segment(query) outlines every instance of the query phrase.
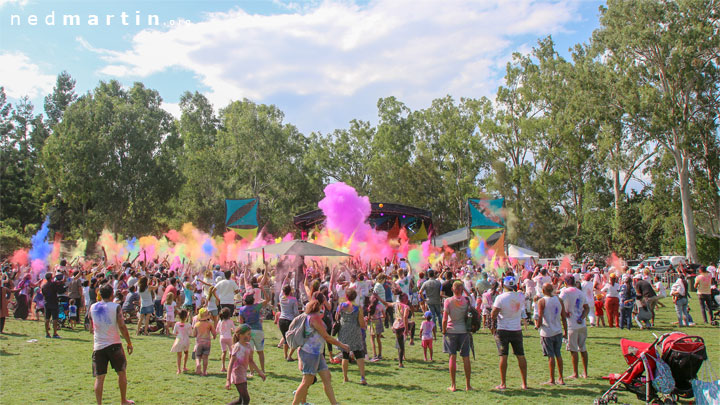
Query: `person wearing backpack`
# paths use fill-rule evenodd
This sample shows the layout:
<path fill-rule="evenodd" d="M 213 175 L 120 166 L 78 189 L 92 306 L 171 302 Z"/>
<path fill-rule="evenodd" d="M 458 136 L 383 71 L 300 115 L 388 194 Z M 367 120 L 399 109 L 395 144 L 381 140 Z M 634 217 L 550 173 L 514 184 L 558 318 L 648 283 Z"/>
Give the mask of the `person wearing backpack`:
<path fill-rule="evenodd" d="M 449 365 L 449 370 L 451 381 L 451 386 L 447 389 L 452 392 L 456 391 L 456 372 L 457 366 L 456 362 L 457 352 L 459 351 L 463 361 L 466 384 L 466 391 L 473 390 L 470 383 L 471 371 L 471 366 L 469 357 L 472 337 L 467 328 L 467 320 L 468 306 L 470 306 L 469 299 L 462 296 L 465 289 L 462 281 L 455 281 L 452 286 L 453 296 L 445 300 L 442 324 L 442 331 L 444 336 L 443 343 L 443 352 L 450 354 Z"/>
<path fill-rule="evenodd" d="M 298 316 L 304 322 L 302 342 L 298 350 L 298 355 L 303 378 L 294 395 L 293 405 L 306 403 L 308 388 L 314 383 L 316 374 L 320 376 L 328 399 L 331 404 L 337 404 L 331 381 L 331 375 L 323 355 L 323 347 L 326 342 L 333 344 L 345 352 L 350 352 L 350 347 L 334 338 L 327 333 L 326 326 L 322 319 L 324 306 L 325 296 L 316 292 L 305 308 L 305 313 Z M 295 329 L 292 323 L 286 335 L 292 348 L 299 341 L 295 339 Z"/>

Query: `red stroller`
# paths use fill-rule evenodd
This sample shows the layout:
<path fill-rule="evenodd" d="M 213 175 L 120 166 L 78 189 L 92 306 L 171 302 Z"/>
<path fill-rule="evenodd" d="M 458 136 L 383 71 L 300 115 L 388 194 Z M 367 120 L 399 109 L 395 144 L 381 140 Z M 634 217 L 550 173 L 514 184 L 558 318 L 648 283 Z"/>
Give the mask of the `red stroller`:
<path fill-rule="evenodd" d="M 675 404 L 679 398 L 693 398 L 693 393 L 690 381 L 696 378 L 703 362 L 707 357 L 706 349 L 702 338 L 697 336 L 691 336 L 678 332 L 664 334 L 651 343 L 637 342 L 621 338 L 621 348 L 625 359 L 630 367 L 622 374 L 612 374 L 604 378 L 609 380 L 612 385 L 602 396 L 594 401 L 594 405 L 603 405 L 618 401 L 617 390 L 621 386 L 636 395 L 638 399 L 649 404 Z M 663 361 L 668 364 L 676 386 L 667 396 L 656 391 L 652 383 L 656 368 L 654 358 L 658 357 L 658 349 L 661 350 L 660 356 Z"/>

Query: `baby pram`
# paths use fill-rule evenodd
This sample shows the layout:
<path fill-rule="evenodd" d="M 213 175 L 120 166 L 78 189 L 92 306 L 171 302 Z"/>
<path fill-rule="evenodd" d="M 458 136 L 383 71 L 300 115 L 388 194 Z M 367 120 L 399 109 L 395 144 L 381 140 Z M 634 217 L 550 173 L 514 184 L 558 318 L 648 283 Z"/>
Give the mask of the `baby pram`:
<path fill-rule="evenodd" d="M 594 404 L 602 405 L 618 401 L 617 390 L 622 388 L 635 394 L 638 399 L 649 404 L 675 404 L 677 400 L 681 398 L 685 399 L 694 397 L 690 381 L 697 378 L 697 374 L 707 356 L 706 350 L 703 339 L 697 336 L 691 336 L 678 332 L 664 334 L 651 343 L 637 342 L 621 338 L 621 348 L 625 359 L 629 367 L 623 374 L 613 374 L 606 377 L 612 385 L 600 398 L 595 399 Z M 652 378 L 655 374 L 656 368 L 654 358 L 658 358 L 658 349 L 661 358 L 669 367 L 675 383 L 675 387 L 672 392 L 666 395 L 657 392 L 652 384 Z M 648 368 L 651 373 L 646 373 Z"/>
<path fill-rule="evenodd" d="M 711 302 L 709 310 L 713 313 L 713 317 L 714 319 L 711 324 L 714 326 L 720 325 L 720 291 L 717 286 L 713 285 L 711 291 Z"/>

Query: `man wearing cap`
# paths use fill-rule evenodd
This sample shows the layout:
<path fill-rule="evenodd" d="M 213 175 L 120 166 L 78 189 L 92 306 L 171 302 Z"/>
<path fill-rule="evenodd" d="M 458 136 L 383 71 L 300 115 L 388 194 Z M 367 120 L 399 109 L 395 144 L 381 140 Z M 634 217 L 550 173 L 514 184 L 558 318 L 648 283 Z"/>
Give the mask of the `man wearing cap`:
<path fill-rule="evenodd" d="M 567 315 L 567 345 L 566 349 L 571 352 L 573 370 L 573 374 L 567 378 L 572 379 L 578 378 L 578 352 L 581 356 L 584 370 L 582 377 L 587 378 L 588 355 L 586 347 L 587 329 L 585 321 L 586 316 L 589 311 L 589 307 L 584 293 L 575 287 L 575 279 L 573 275 L 565 275 L 564 282 L 566 286 L 561 292 L 560 297 L 565 311 Z"/>
<path fill-rule="evenodd" d="M 527 380 L 527 365 L 524 353 L 521 320 L 521 315 L 525 310 L 525 297 L 523 293 L 517 292 L 517 282 L 514 276 L 507 276 L 502 280 L 504 292 L 495 298 L 491 315 L 494 325 L 496 321 L 496 329 L 490 329 L 495 338 L 500 358 L 499 364 L 501 384 L 494 388 L 498 390 L 502 390 L 506 389 L 507 358 L 509 351 L 509 346 L 512 346 L 513 353 L 517 358 L 522 380 L 522 390 L 528 389 Z"/>

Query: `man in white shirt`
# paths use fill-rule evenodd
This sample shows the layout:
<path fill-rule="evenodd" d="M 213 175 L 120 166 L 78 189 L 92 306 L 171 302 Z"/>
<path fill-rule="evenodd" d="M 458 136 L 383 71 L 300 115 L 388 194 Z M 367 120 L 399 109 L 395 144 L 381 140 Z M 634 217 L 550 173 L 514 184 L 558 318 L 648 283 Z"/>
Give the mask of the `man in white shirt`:
<path fill-rule="evenodd" d="M 97 404 L 102 403 L 104 381 L 109 363 L 117 373 L 122 405 L 134 404 L 134 402 L 127 399 L 126 394 L 127 383 L 126 370 L 127 361 L 122 346 L 120 333 L 127 343 L 128 354 L 132 354 L 133 346 L 121 312 L 121 306 L 112 302 L 113 290 L 109 285 L 105 285 L 99 290 L 102 300 L 93 304 L 90 308 L 91 333 L 93 334 L 94 344 L 92 358 L 93 374 L 95 378 L 94 388 Z"/>
<path fill-rule="evenodd" d="M 507 360 L 509 349 L 512 345 L 513 353 L 517 358 L 521 374 L 522 384 L 522 390 L 527 389 L 527 365 L 524 352 L 521 322 L 521 313 L 525 311 L 525 297 L 523 293 L 517 292 L 517 283 L 515 277 L 509 276 L 502 280 L 505 292 L 496 297 L 491 314 L 493 322 L 497 320 L 497 326 L 496 330 L 490 329 L 495 337 L 497 347 L 500 358 L 499 364 L 501 384 L 494 388 L 498 390 L 506 390 L 506 384 Z"/>
<path fill-rule="evenodd" d="M 578 353 L 581 354 L 584 370 L 582 377 L 587 379 L 587 374 L 588 356 L 586 347 L 587 329 L 585 321 L 586 316 L 589 311 L 589 307 L 584 293 L 575 287 L 575 278 L 571 275 L 567 275 L 564 279 L 566 287 L 559 296 L 563 303 L 564 309 L 567 315 L 568 337 L 567 350 L 571 352 L 573 370 L 573 374 L 567 378 L 571 379 L 578 378 Z"/>
<path fill-rule="evenodd" d="M 228 308 L 233 314 L 235 311 L 235 300 L 234 295 L 241 291 L 240 290 L 236 282 L 231 279 L 232 273 L 230 270 L 224 272 L 225 279 L 221 281 L 215 286 L 218 297 L 220 301 L 220 306 L 219 310 L 222 310 L 224 308 Z"/>

